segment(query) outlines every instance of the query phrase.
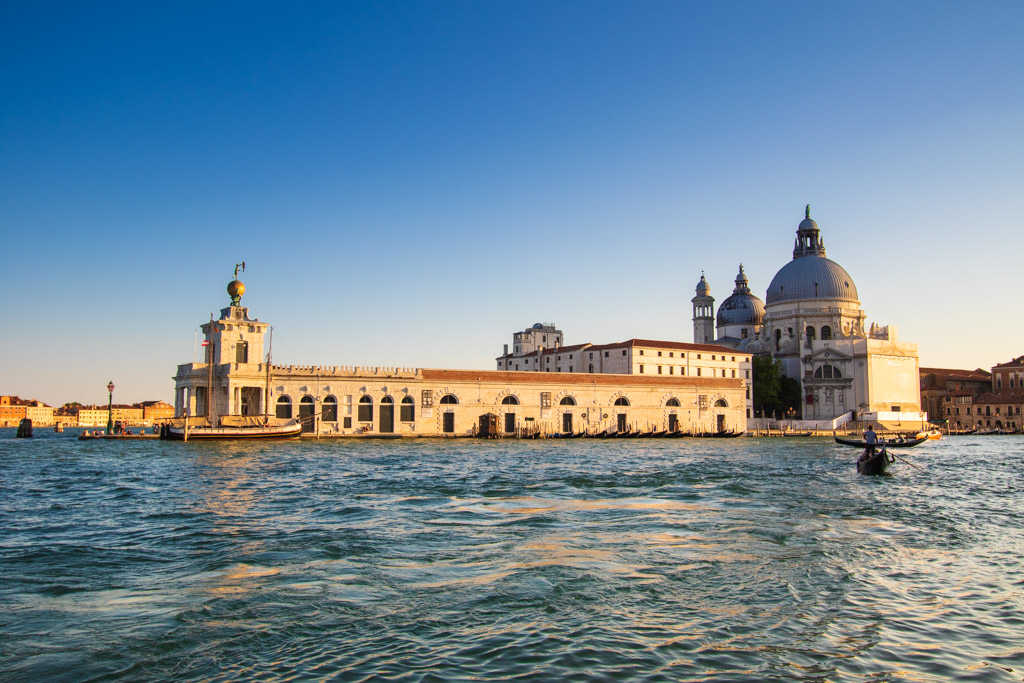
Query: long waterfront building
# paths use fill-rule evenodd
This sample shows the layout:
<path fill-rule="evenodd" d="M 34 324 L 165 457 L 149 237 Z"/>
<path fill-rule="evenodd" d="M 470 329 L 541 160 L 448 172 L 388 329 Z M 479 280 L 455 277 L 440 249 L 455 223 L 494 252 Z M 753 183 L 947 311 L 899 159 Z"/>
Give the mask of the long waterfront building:
<path fill-rule="evenodd" d="M 269 325 L 254 318 L 240 302 L 241 282 L 229 285 L 232 301 L 217 320 L 202 325 L 206 352 L 205 362 L 179 365 L 175 378 L 175 416 L 204 416 L 216 425 L 226 416 L 267 417 L 273 424 L 301 418 L 305 434 L 324 436 L 384 435 L 409 436 L 468 436 L 477 433 L 483 419 L 496 425 L 500 434 L 680 429 L 686 431 L 746 430 L 748 379 L 740 369 L 740 357 L 749 362 L 749 355 L 713 346 L 715 371 L 708 374 L 697 358 L 685 359 L 676 347 L 633 342 L 599 348 L 610 352 L 613 347 L 634 360 L 651 350 L 652 367 L 673 368 L 639 372 L 582 372 L 564 365 L 560 372 L 472 370 L 293 365 L 268 365 L 264 360 L 264 341 Z M 708 353 L 686 344 L 686 353 Z M 717 360 L 722 353 L 737 358 L 733 361 Z"/>

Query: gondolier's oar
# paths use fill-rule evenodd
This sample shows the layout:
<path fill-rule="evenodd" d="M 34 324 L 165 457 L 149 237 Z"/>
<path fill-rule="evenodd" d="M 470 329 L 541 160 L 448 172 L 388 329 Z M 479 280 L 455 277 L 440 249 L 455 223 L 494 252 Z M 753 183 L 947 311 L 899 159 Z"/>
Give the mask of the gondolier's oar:
<path fill-rule="evenodd" d="M 925 469 L 920 467 L 900 456 L 894 453 L 892 455 L 907 464 L 919 470 Z"/>

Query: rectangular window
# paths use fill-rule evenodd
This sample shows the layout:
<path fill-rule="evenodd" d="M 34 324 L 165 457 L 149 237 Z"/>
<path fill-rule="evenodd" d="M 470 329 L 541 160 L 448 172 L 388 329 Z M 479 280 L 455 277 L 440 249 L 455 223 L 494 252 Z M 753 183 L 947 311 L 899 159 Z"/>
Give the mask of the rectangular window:
<path fill-rule="evenodd" d="M 659 350 L 657 355 L 660 357 L 662 356 L 662 352 L 660 351 Z"/>
<path fill-rule="evenodd" d="M 700 360 L 701 358 L 701 354 L 697 354 L 697 359 Z"/>
<path fill-rule="evenodd" d="M 421 408 L 431 408 L 433 404 L 433 392 L 429 390 L 421 390 Z"/>
<path fill-rule="evenodd" d="M 414 405 L 411 401 L 406 403 L 404 399 L 400 409 L 400 420 L 404 422 L 410 422 L 414 421 Z"/>
<path fill-rule="evenodd" d="M 639 350 L 639 355 L 643 356 L 644 354 L 644 350 L 640 349 L 642 350 Z"/>
<path fill-rule="evenodd" d="M 622 355 L 625 356 L 627 355 L 627 351 L 625 349 L 622 351 Z"/>
<path fill-rule="evenodd" d="M 663 374 L 663 367 L 659 365 L 658 368 L 658 374 Z"/>
<path fill-rule="evenodd" d="M 604 354 L 606 358 L 609 357 L 609 352 L 607 351 L 605 351 L 605 354 Z"/>
<path fill-rule="evenodd" d="M 701 368 L 698 367 L 697 370 L 697 375 L 698 377 L 701 376 Z"/>
<path fill-rule="evenodd" d="M 644 365 L 640 364 L 642 365 L 639 365 L 639 373 L 642 374 L 644 373 Z"/>
<path fill-rule="evenodd" d="M 238 342 L 235 348 L 236 352 L 236 356 L 235 363 L 248 363 L 248 344 L 245 342 Z"/>
<path fill-rule="evenodd" d="M 551 408 L 552 404 L 551 392 L 541 392 L 540 399 L 542 408 Z"/>
<path fill-rule="evenodd" d="M 352 418 L 350 417 L 344 417 L 343 420 L 343 427 L 346 428 L 351 428 L 352 426 Z"/>
<path fill-rule="evenodd" d="M 736 376 L 736 371 L 734 368 L 731 372 L 731 375 L 734 379 Z"/>

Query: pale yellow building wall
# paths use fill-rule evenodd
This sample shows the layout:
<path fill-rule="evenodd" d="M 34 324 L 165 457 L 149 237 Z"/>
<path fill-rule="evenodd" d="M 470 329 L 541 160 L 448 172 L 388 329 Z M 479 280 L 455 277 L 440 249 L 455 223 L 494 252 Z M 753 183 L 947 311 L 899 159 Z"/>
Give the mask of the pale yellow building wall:
<path fill-rule="evenodd" d="M 616 375 L 474 371 L 438 371 L 389 368 L 325 368 L 305 366 L 274 366 L 271 384 L 270 415 L 276 422 L 276 407 L 281 397 L 288 397 L 292 418 L 297 418 L 303 396 L 311 396 L 316 416 L 322 416 L 325 397 L 332 396 L 338 401 L 338 422 L 319 421 L 315 430 L 323 436 L 380 432 L 381 398 L 393 397 L 395 435 L 444 436 L 444 413 L 454 413 L 454 436 L 472 435 L 484 413 L 498 414 L 500 427 L 504 427 L 504 413 L 515 413 L 516 428 L 538 429 L 543 432 L 561 432 L 565 413 L 571 414 L 573 431 L 599 431 L 618 428 L 618 414 L 624 414 L 627 427 L 644 431 L 668 429 L 670 416 L 674 414 L 681 430 L 716 431 L 722 414 L 724 428 L 746 431 L 746 389 L 742 378 L 646 378 Z M 244 373 L 227 363 L 225 373 L 217 372 L 214 393 L 215 421 L 220 415 L 232 414 L 228 399 L 233 385 L 257 382 L 261 373 Z M 178 417 L 194 408 L 194 390 L 206 384 L 205 365 L 180 365 L 176 380 Z M 372 399 L 373 420 L 360 422 L 358 405 L 362 395 Z M 401 421 L 402 399 L 408 396 L 414 400 L 415 418 L 411 423 Z M 436 379 L 445 373 L 455 373 L 461 376 L 480 375 L 482 379 Z M 457 398 L 455 406 L 440 403 L 449 393 Z M 543 405 L 543 393 L 550 394 L 551 406 Z M 625 399 L 629 406 L 615 406 L 616 399 Z M 518 404 L 501 403 L 512 395 Z M 560 405 L 568 396 L 576 405 Z M 680 406 L 666 406 L 670 399 L 676 399 Z M 424 405 L 423 392 L 428 391 L 429 405 Z M 351 427 L 345 427 L 345 417 L 351 417 Z"/>

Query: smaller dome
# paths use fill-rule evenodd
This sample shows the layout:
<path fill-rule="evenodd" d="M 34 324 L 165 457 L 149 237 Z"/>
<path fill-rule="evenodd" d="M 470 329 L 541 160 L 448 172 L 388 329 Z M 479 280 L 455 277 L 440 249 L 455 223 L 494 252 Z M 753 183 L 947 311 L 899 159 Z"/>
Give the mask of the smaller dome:
<path fill-rule="evenodd" d="M 540 322 L 536 323 L 532 326 L 532 329 L 543 329 L 543 327 L 542 323 L 538 323 Z"/>
<path fill-rule="evenodd" d="M 808 217 L 801 221 L 798 227 L 798 231 L 817 231 L 819 230 L 817 222 Z"/>
<path fill-rule="evenodd" d="M 764 304 L 761 299 L 751 293 L 748 279 L 744 271 L 741 263 L 735 281 L 736 285 L 732 294 L 722 302 L 718 310 L 717 319 L 717 326 L 738 324 L 761 325 L 764 317 Z"/>

